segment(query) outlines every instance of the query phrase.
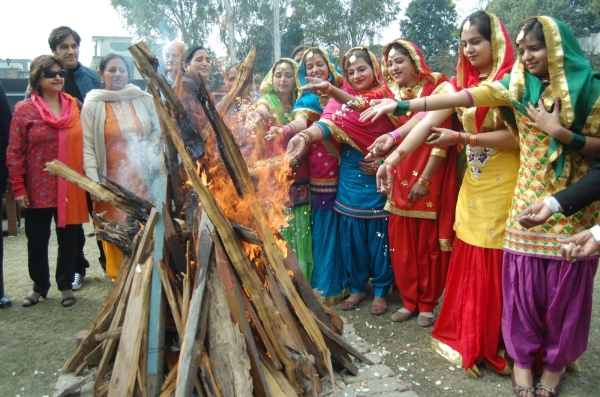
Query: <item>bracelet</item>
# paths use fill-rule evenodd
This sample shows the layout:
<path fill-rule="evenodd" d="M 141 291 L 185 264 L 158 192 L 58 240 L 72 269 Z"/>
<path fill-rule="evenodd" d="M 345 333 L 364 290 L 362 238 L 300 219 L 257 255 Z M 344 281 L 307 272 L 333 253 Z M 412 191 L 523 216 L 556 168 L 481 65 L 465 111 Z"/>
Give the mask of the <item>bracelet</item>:
<path fill-rule="evenodd" d="M 388 165 L 392 168 L 389 171 L 390 174 L 396 174 L 396 170 L 395 166 L 390 163 L 386 161 L 384 161 L 383 164 Z"/>
<path fill-rule="evenodd" d="M 311 137 L 305 132 L 303 131 L 295 135 L 298 136 L 302 137 L 305 141 L 305 146 L 310 145 L 311 141 Z"/>
<path fill-rule="evenodd" d="M 474 100 L 472 94 L 466 89 L 464 89 L 460 92 L 464 92 L 467 96 L 469 101 L 469 107 L 473 107 L 474 105 Z"/>
<path fill-rule="evenodd" d="M 325 90 L 321 91 L 318 91 L 318 94 L 322 97 L 327 96 L 333 89 L 333 85 L 329 82 L 328 81 L 328 86 Z"/>
<path fill-rule="evenodd" d="M 421 176 L 419 178 L 417 183 L 425 187 L 429 187 L 431 183 L 431 180 L 426 179 Z"/>
<path fill-rule="evenodd" d="M 460 139 L 460 132 L 456 131 L 454 131 L 453 133 L 452 131 L 452 136 L 454 140 L 458 142 Z"/>
<path fill-rule="evenodd" d="M 423 97 L 424 101 L 424 107 L 423 111 L 427 111 L 426 98 L 427 97 Z"/>
<path fill-rule="evenodd" d="M 400 157 L 399 163 L 400 162 L 404 161 L 407 157 L 408 156 L 404 150 L 402 148 L 398 147 L 395 151 Z"/>
<path fill-rule="evenodd" d="M 389 134 L 394 139 L 394 143 L 398 143 L 397 142 L 401 137 L 399 132 L 397 131 L 399 130 L 395 130 L 387 134 Z"/>
<path fill-rule="evenodd" d="M 566 146 L 566 148 L 572 150 L 579 151 L 584 148 L 584 147 L 586 143 L 586 136 L 580 134 L 574 133 L 572 133 L 571 143 L 570 141 Z"/>
<path fill-rule="evenodd" d="M 410 105 L 410 101 L 397 101 L 397 104 L 395 109 L 393 113 L 394 116 L 398 116 L 405 115 L 408 113 Z"/>
<path fill-rule="evenodd" d="M 477 145 L 477 134 L 475 133 L 471 133 L 469 140 L 469 143 L 471 147 L 476 147 Z"/>
<path fill-rule="evenodd" d="M 296 132 L 296 127 L 294 124 L 290 123 L 291 124 L 287 124 L 282 127 L 284 133 L 287 134 L 292 134 Z"/>

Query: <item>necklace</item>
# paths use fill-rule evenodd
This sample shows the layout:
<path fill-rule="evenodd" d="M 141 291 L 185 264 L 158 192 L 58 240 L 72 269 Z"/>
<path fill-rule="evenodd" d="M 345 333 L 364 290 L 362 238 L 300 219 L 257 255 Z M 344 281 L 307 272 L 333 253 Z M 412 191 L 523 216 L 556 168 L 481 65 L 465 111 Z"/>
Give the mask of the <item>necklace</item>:
<path fill-rule="evenodd" d="M 405 87 L 399 87 L 399 95 L 401 100 L 407 100 L 415 98 L 415 97 L 421 89 L 425 83 L 427 79 L 421 79 L 423 80 L 419 80 L 412 86 L 408 87 L 404 86 Z"/>
<path fill-rule="evenodd" d="M 479 74 L 479 79 L 480 81 L 483 80 L 487 79 L 490 75 L 490 73 L 483 73 Z"/>

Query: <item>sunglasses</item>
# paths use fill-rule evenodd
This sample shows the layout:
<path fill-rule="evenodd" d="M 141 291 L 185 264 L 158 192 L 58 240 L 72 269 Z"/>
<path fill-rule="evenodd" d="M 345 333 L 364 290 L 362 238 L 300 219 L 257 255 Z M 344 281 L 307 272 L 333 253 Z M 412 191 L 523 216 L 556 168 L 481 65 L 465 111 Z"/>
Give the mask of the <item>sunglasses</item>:
<path fill-rule="evenodd" d="M 63 78 L 66 76 L 66 71 L 63 69 L 57 71 L 51 70 L 42 71 L 41 76 L 47 78 L 56 78 L 56 76 L 60 76 L 58 77 Z"/>

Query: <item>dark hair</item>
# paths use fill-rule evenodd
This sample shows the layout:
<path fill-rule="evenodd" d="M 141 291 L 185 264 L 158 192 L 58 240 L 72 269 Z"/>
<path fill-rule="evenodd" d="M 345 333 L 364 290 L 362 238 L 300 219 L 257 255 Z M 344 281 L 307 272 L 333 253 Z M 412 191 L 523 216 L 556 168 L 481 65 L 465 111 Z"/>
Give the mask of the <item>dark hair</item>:
<path fill-rule="evenodd" d="M 184 60 L 188 65 L 192 59 L 193 58 L 195 53 L 199 50 L 207 50 L 201 45 L 195 45 L 193 46 L 192 46 L 185 52 L 184 56 Z"/>
<path fill-rule="evenodd" d="M 475 26 L 484 39 L 491 42 L 491 21 L 489 15 L 483 11 L 478 11 L 469 15 L 465 19 L 461 24 L 459 30 L 459 40 L 461 39 L 461 35 L 463 31 L 463 28 L 466 22 L 469 21 L 471 26 Z"/>
<path fill-rule="evenodd" d="M 518 45 L 516 38 L 519 36 L 522 30 L 524 34 L 521 40 L 526 36 L 529 36 L 534 39 L 540 41 L 545 47 L 545 36 L 543 30 L 543 26 L 535 17 L 525 23 L 520 23 L 517 29 L 517 32 L 515 38 L 515 43 Z"/>
<path fill-rule="evenodd" d="M 36 93 L 40 95 L 42 94 L 41 88 L 39 83 L 42 76 L 43 72 L 49 69 L 57 63 L 60 67 L 60 68 L 66 71 L 65 66 L 63 62 L 60 58 L 49 55 L 42 55 L 35 58 L 31 61 L 30 66 L 29 85 L 28 94 Z"/>
<path fill-rule="evenodd" d="M 290 58 L 293 59 L 298 52 L 300 52 L 304 53 L 309 47 L 305 45 L 297 45 L 292 51 L 290 55 Z"/>
<path fill-rule="evenodd" d="M 372 61 L 369 55 L 367 50 L 361 49 L 356 49 L 358 50 L 353 50 L 351 55 L 345 57 L 345 61 L 343 66 L 344 70 L 345 73 L 348 68 L 349 68 L 350 64 L 350 59 L 353 54 L 356 58 L 361 58 L 365 60 L 370 67 L 373 68 Z"/>
<path fill-rule="evenodd" d="M 129 73 L 129 65 L 126 59 L 122 56 L 118 54 L 113 53 L 109 53 L 104 56 L 101 60 L 99 64 L 99 70 L 100 72 L 104 72 L 108 63 L 112 60 L 117 58 L 121 59 L 124 63 Z"/>
<path fill-rule="evenodd" d="M 48 39 L 48 41 L 51 51 L 55 51 L 58 45 L 66 38 L 70 35 L 72 35 L 76 42 L 79 47 L 81 38 L 77 32 L 70 28 L 65 26 L 61 26 L 52 30 Z"/>
<path fill-rule="evenodd" d="M 407 48 L 406 48 L 402 45 L 396 42 L 394 42 L 391 47 L 390 50 L 393 48 L 396 52 L 398 52 L 402 55 L 410 59 L 411 63 L 414 65 L 416 65 L 415 61 L 412 57 L 410 53 Z M 387 63 L 387 55 L 386 53 L 385 60 Z M 406 41 L 406 39 L 396 39 L 398 40 L 402 40 Z M 389 51 L 388 49 L 388 53 L 389 55 Z"/>

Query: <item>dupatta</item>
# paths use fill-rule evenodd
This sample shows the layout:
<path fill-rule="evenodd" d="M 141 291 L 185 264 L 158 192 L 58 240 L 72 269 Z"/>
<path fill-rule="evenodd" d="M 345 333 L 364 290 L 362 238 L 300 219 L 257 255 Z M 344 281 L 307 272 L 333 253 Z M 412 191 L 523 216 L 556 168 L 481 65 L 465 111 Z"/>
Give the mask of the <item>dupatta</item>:
<path fill-rule="evenodd" d="M 283 107 L 283 106 L 274 86 L 273 77 L 275 65 L 279 64 L 284 61 L 292 65 L 294 75 L 297 76 L 298 70 L 298 64 L 293 60 L 289 58 L 282 58 L 276 61 L 263 80 L 259 89 L 262 97 L 257 101 L 257 105 L 262 103 L 269 108 L 271 115 L 271 125 L 283 125 L 293 121 L 294 112 L 285 113 Z M 292 94 L 293 98 L 297 98 L 298 86 L 296 81 L 296 85 Z"/>
<path fill-rule="evenodd" d="M 380 118 L 372 122 L 371 120 L 362 122 L 358 119 L 363 110 L 355 111 L 340 103 L 333 99 L 331 99 L 325 108 L 318 123 L 327 127 L 336 141 L 347 144 L 358 150 L 366 155 L 368 152 L 367 147 L 371 145 L 376 138 L 393 130 L 394 126 L 389 118 Z M 375 80 L 375 87 L 367 92 L 359 92 L 348 80 L 344 80 L 340 89 L 348 93 L 353 96 L 360 98 L 367 105 L 371 99 L 381 99 L 385 90 L 381 81 L 381 68 L 375 56 L 369 51 L 367 47 L 354 47 L 345 54 L 342 60 L 343 66 L 347 57 L 353 56 L 354 52 L 358 50 L 366 50 L 371 60 L 372 67 Z"/>
<path fill-rule="evenodd" d="M 535 17 L 542 25 L 546 43 L 550 81 L 545 89 L 542 80 L 528 72 L 522 62 L 516 62 L 509 77 L 499 82 L 508 92 L 508 96 L 516 109 L 526 115 L 526 107 L 529 102 L 537 107 L 540 97 L 547 109 L 552 109 L 555 99 L 560 99 L 561 103 L 559 116 L 561 125 L 576 134 L 598 137 L 600 125 L 600 73 L 593 70 L 580 47 L 575 37 L 565 24 L 558 20 L 545 16 L 529 17 L 522 22 L 523 25 Z M 555 178 L 559 186 L 567 183 L 571 166 L 571 155 L 565 150 L 566 146 L 552 137 L 548 152 L 548 159 L 555 172 Z M 597 164 L 598 160 L 594 159 L 593 163 Z"/>
<path fill-rule="evenodd" d="M 58 94 L 62 109 L 60 117 L 54 115 L 45 101 L 37 94 L 30 95 L 32 102 L 39 112 L 44 122 L 58 130 L 58 160 L 83 175 L 83 130 L 79 115 L 79 111 L 77 103 L 70 95 L 60 92 Z M 85 191 L 73 184 L 68 183 L 65 179 L 58 177 L 57 182 L 58 193 L 57 208 L 57 224 L 59 228 L 71 224 L 86 223 L 89 219 L 87 211 L 87 203 Z"/>

